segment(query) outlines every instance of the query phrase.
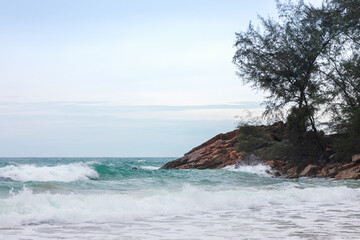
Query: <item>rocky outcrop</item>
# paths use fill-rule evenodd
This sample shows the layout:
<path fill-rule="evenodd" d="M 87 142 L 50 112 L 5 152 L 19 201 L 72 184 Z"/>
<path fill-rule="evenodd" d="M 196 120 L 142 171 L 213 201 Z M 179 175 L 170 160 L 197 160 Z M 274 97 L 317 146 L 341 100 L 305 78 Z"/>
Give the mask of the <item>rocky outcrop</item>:
<path fill-rule="evenodd" d="M 182 157 L 171 162 L 166 163 L 161 169 L 188 169 L 192 168 L 201 169 L 218 169 L 229 165 L 240 164 L 254 164 L 254 162 L 263 162 L 263 160 L 251 154 L 248 155 L 244 152 L 236 152 L 235 147 L 238 142 L 239 129 L 238 131 L 237 129 L 230 132 L 218 135 L 191 150 Z M 270 126 L 256 126 L 266 134 L 271 141 L 280 141 L 281 137 L 278 130 L 284 125 L 281 121 Z M 274 162 L 268 161 L 269 164 Z M 277 166 L 274 166 L 275 169 Z"/>
<path fill-rule="evenodd" d="M 274 161 L 273 165 L 276 170 L 279 171 L 288 178 L 310 177 L 325 178 L 335 178 L 339 180 L 354 179 L 360 179 L 360 154 L 352 156 L 352 162 L 346 163 L 330 163 L 319 166 L 312 164 L 307 165 L 307 166 L 299 172 L 299 167 L 295 166 L 296 167 L 291 167 L 287 165 L 282 162 L 282 164 L 277 163 L 277 161 Z"/>
<path fill-rule="evenodd" d="M 360 162 L 358 165 L 351 167 L 347 169 L 345 169 L 341 171 L 337 174 L 336 174 L 335 178 L 343 180 L 348 179 L 359 179 L 360 177 Z"/>
<path fill-rule="evenodd" d="M 349 179 L 360 179 L 360 154 L 356 154 L 352 157 L 351 162 L 343 163 L 329 162 L 325 163 L 320 161 L 317 164 L 313 163 L 301 168 L 284 160 L 272 160 L 266 159 L 264 160 L 252 154 L 243 152 L 236 152 L 235 147 L 238 142 L 238 130 L 234 130 L 224 134 L 220 134 L 200 145 L 194 148 L 182 157 L 173 161 L 167 163 L 160 169 L 188 169 L 192 168 L 199 169 L 219 169 L 229 165 L 235 165 L 235 167 L 241 165 L 250 165 L 263 163 L 270 166 L 273 170 L 269 172 L 275 176 L 281 176 L 292 179 L 302 177 L 335 178 L 340 180 Z M 268 134 L 273 141 L 280 141 L 279 134 L 276 132 L 280 124 L 267 127 L 263 126 L 258 126 Z"/>
<path fill-rule="evenodd" d="M 192 168 L 201 169 L 217 169 L 222 168 L 228 165 L 234 165 L 241 157 L 244 153 L 238 153 L 235 149 L 235 145 L 237 142 L 237 136 L 238 130 L 235 130 L 224 134 L 220 134 L 200 145 L 196 147 L 187 153 L 182 157 L 171 162 L 166 163 L 161 169 L 188 169 Z"/>

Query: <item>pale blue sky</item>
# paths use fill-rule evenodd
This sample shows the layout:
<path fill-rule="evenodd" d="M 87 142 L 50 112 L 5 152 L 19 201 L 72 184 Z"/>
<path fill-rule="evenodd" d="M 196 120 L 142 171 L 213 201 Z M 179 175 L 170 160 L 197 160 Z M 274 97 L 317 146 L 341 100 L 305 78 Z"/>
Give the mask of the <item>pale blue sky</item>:
<path fill-rule="evenodd" d="M 234 50 L 235 32 L 245 30 L 250 21 L 257 22 L 257 14 L 264 16 L 276 16 L 275 2 L 271 0 L 203 1 L 199 0 L 185 1 L 119 1 L 61 0 L 55 1 L 14 0 L 10 1 L 0 0 L 0 157 L 43 156 L 179 156 L 216 134 L 232 130 L 237 126 L 234 116 L 244 114 L 245 108 L 258 112 L 259 104 L 263 99 L 263 93 L 258 93 L 243 85 L 236 75 L 232 60 Z"/>

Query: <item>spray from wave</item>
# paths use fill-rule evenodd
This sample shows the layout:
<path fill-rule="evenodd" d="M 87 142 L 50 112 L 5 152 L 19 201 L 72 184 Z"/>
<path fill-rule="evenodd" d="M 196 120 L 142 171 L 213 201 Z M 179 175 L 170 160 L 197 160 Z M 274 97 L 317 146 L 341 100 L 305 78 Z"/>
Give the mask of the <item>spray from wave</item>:
<path fill-rule="evenodd" d="M 271 170 L 270 166 L 265 165 L 261 164 L 257 164 L 259 165 L 243 165 L 237 166 L 233 165 L 225 167 L 224 169 L 229 171 L 238 172 L 248 173 L 255 174 L 262 176 L 272 176 L 266 172 Z"/>

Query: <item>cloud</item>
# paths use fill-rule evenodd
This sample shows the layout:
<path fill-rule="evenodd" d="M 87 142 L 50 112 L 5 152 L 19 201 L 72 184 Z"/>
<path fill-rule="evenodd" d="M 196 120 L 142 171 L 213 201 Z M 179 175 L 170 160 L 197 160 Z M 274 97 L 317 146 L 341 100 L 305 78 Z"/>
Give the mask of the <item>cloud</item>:
<path fill-rule="evenodd" d="M 229 120 L 233 118 L 244 110 L 254 110 L 261 109 L 259 102 L 242 102 L 231 104 L 199 105 L 181 105 L 177 106 L 167 105 L 116 105 L 103 102 L 89 102 L 84 101 L 80 102 L 35 102 L 31 103 L 17 102 L 6 102 L 0 103 L 0 116 L 19 116 L 23 115 L 32 116 L 64 116 L 68 117 L 83 116 L 87 117 L 106 116 L 113 117 L 119 119 L 154 119 L 169 120 L 173 119 L 190 120 Z"/>

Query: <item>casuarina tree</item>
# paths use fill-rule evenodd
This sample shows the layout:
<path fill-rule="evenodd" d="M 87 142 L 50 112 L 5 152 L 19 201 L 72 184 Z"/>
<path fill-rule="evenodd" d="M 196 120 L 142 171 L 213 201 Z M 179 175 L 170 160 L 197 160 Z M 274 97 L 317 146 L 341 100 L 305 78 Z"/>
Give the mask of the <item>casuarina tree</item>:
<path fill-rule="evenodd" d="M 321 105 L 327 101 L 328 95 L 323 93 L 326 89 L 321 78 L 320 66 L 323 60 L 328 47 L 338 34 L 337 30 L 332 28 L 333 23 L 325 5 L 320 9 L 314 8 L 301 1 L 297 3 L 278 4 L 279 16 L 278 20 L 260 18 L 262 27 L 256 28 L 250 24 L 246 32 L 236 33 L 236 41 L 235 45 L 237 49 L 233 60 L 238 68 L 238 74 L 245 83 L 251 83 L 254 87 L 269 93 L 266 105 L 266 113 L 274 112 L 285 107 L 289 108 L 288 126 L 295 144 L 301 149 L 309 139 L 305 139 L 309 130 L 313 133 L 311 139 L 316 145 L 321 146 L 318 136 L 315 115 Z"/>

